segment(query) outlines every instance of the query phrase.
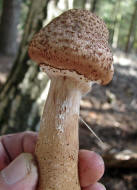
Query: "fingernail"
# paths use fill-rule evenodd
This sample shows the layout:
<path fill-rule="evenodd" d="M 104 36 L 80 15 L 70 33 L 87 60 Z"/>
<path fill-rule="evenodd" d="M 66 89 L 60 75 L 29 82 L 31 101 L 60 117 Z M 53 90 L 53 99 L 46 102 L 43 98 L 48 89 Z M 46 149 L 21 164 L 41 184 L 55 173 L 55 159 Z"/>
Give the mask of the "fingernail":
<path fill-rule="evenodd" d="M 11 185 L 15 184 L 20 181 L 24 179 L 27 175 L 29 175 L 34 167 L 35 163 L 34 165 L 34 159 L 32 155 L 28 153 L 22 153 L 22 154 L 18 156 L 15 160 L 11 162 L 9 166 L 2 171 L 1 174 L 6 184 Z"/>

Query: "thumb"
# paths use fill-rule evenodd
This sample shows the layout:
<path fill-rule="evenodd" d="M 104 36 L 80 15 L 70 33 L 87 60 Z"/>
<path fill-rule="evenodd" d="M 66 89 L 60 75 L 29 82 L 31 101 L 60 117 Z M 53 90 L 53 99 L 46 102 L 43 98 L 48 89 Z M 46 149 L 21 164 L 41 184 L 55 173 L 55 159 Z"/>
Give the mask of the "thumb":
<path fill-rule="evenodd" d="M 34 159 L 32 155 L 28 153 L 23 153 L 21 154 L 5 168 L 0 172 L 0 189 L 5 190 L 35 190 L 37 183 L 38 178 L 37 169 Z"/>

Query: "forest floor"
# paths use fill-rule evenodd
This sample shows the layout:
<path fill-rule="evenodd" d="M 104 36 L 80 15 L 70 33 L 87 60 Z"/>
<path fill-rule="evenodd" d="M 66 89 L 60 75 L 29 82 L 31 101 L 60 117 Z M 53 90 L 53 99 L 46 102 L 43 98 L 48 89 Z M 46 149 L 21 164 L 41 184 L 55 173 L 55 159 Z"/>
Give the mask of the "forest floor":
<path fill-rule="evenodd" d="M 81 102 L 81 110 L 80 115 L 92 129 L 99 137 L 103 142 L 102 143 L 98 140 L 94 136 L 86 127 L 80 120 L 80 148 L 83 148 L 96 151 L 102 155 L 105 161 L 106 167 L 106 171 L 103 180 L 102 180 L 105 185 L 107 189 L 116 190 L 120 190 L 122 187 L 122 190 L 137 190 L 137 57 L 134 55 L 126 55 L 122 52 L 118 51 L 114 51 L 114 63 L 115 73 L 112 81 L 109 85 L 105 86 L 101 86 L 96 84 L 92 86 L 92 91 L 85 96 Z M 8 58 L 0 57 L 0 81 L 1 85 L 5 81 L 9 71 L 12 65 L 12 59 Z"/>

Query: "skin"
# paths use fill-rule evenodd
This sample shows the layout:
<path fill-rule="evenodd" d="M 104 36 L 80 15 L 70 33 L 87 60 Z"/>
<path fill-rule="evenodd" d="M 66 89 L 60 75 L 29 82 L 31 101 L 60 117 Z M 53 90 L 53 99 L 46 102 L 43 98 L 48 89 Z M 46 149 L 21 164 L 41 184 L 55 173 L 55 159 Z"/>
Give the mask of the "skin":
<path fill-rule="evenodd" d="M 35 146 L 37 138 L 37 134 L 33 132 L 23 132 L 25 133 L 21 133 L 3 136 L 0 137 L 0 171 L 1 171 L 5 168 L 15 159 L 22 153 L 24 152 L 26 153 L 30 153 L 34 155 Z M 82 190 L 105 190 L 104 186 L 98 182 L 99 180 L 102 176 L 104 172 L 104 163 L 102 159 L 99 155 L 94 152 L 86 150 L 80 150 L 79 153 L 79 173 L 80 183 Z M 36 190 L 37 177 L 36 176 L 35 181 L 30 188 L 27 188 L 27 190 Z M 14 188 L 14 189 L 19 190 L 24 190 L 24 188 L 21 183 L 20 185 L 19 182 Z M 25 180 L 27 181 L 24 181 L 26 187 L 29 187 L 30 183 L 30 179 L 29 181 Z M 7 187 L 3 190 L 7 190 L 11 189 L 9 185 L 8 187 Z M 2 180 L 0 175 L 0 182 Z"/>

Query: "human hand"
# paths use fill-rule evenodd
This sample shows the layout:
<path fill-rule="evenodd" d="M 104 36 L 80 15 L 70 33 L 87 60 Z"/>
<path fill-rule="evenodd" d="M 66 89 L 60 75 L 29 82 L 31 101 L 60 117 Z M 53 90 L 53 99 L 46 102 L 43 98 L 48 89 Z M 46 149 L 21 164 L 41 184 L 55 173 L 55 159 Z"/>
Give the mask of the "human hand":
<path fill-rule="evenodd" d="M 38 174 L 36 165 L 35 160 L 33 156 L 37 137 L 37 134 L 32 132 L 26 132 L 22 133 L 14 134 L 0 137 L 0 190 L 36 190 L 36 187 L 38 179 Z M 79 171 L 80 183 L 82 190 L 105 190 L 105 187 L 101 184 L 97 182 L 102 176 L 104 172 L 104 163 L 101 157 L 95 153 L 91 151 L 84 150 L 80 150 L 79 153 Z"/>

